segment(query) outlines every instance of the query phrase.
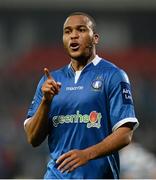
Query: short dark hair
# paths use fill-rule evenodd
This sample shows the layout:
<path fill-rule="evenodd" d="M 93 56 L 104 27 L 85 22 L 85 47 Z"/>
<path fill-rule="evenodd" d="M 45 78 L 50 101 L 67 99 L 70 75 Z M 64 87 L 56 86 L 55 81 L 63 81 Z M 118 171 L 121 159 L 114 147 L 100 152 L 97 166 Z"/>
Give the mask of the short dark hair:
<path fill-rule="evenodd" d="M 94 18 L 88 14 L 83 12 L 75 12 L 71 13 L 68 17 L 78 15 L 86 16 L 92 23 L 92 29 L 95 34 L 96 30 L 96 23 Z"/>

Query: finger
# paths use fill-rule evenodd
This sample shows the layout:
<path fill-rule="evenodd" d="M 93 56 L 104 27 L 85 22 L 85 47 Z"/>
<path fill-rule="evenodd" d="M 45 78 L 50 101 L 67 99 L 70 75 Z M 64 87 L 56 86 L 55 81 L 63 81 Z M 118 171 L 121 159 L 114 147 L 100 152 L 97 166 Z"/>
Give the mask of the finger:
<path fill-rule="evenodd" d="M 53 80 L 48 79 L 44 85 L 43 84 L 42 91 L 44 93 L 50 93 L 54 95 L 55 93 L 55 95 L 59 93 L 59 90 L 57 86 L 53 81 L 52 83 Z"/>
<path fill-rule="evenodd" d="M 43 92 L 50 92 L 51 90 L 56 91 L 54 87 L 50 84 L 46 84 L 46 86 L 43 86 L 42 89 Z"/>
<path fill-rule="evenodd" d="M 71 172 L 77 168 L 81 165 L 78 161 L 77 163 L 72 166 L 68 171 L 68 173 Z"/>
<path fill-rule="evenodd" d="M 59 90 L 59 88 L 57 84 L 53 79 L 51 82 L 51 83 L 54 89 L 58 92 Z"/>
<path fill-rule="evenodd" d="M 60 90 L 62 84 L 60 83 L 62 82 L 57 82 L 57 85 Z"/>
<path fill-rule="evenodd" d="M 52 76 L 51 79 L 47 79 L 47 85 L 49 85 L 51 89 L 53 89 L 58 93 L 60 88 L 56 82 L 52 79 Z"/>
<path fill-rule="evenodd" d="M 75 159 L 77 162 L 78 158 L 77 160 L 74 156 L 70 156 L 63 161 L 61 163 L 58 167 L 59 170 L 63 168 L 64 169 L 63 167 L 69 164 L 69 165 L 74 163 L 72 162 L 74 161 L 75 163 Z"/>
<path fill-rule="evenodd" d="M 52 79 L 52 78 L 48 69 L 49 68 L 44 68 L 44 72 L 48 79 Z"/>
<path fill-rule="evenodd" d="M 58 164 L 62 162 L 63 160 L 64 162 L 64 159 L 68 158 L 70 156 L 70 152 L 66 153 L 65 153 L 58 158 L 56 162 Z"/>
<path fill-rule="evenodd" d="M 58 93 L 54 90 L 50 88 L 51 89 L 47 88 L 44 88 L 44 94 L 49 94 L 50 93 L 52 95 L 54 95 Z"/>
<path fill-rule="evenodd" d="M 68 157 L 70 158 L 67 158 L 59 165 L 57 169 L 60 170 L 67 164 L 71 161 L 72 161 L 72 157 Z"/>
<path fill-rule="evenodd" d="M 61 168 L 61 172 L 66 172 L 64 171 L 69 172 L 72 167 L 77 163 L 80 161 L 77 159 L 75 159 L 69 162 L 65 165 L 63 166 L 65 167 Z"/>

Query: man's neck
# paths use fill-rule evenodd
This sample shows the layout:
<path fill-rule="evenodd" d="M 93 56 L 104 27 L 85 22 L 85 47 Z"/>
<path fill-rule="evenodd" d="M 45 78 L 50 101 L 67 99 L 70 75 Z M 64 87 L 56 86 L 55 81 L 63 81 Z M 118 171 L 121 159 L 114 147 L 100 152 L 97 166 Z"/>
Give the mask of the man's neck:
<path fill-rule="evenodd" d="M 80 71 L 89 63 L 94 59 L 96 55 L 94 53 L 90 58 L 86 58 L 79 60 L 71 59 L 71 65 L 75 72 L 76 71 Z"/>

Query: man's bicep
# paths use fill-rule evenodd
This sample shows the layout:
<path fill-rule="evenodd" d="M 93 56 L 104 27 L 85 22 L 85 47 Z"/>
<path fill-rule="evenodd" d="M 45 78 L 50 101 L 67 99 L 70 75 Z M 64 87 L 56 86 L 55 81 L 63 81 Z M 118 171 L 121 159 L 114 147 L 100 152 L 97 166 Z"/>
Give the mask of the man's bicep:
<path fill-rule="evenodd" d="M 110 118 L 112 126 L 112 130 L 114 131 L 115 130 L 121 126 L 125 124 L 130 122 L 131 123 L 134 125 L 138 123 L 137 118 L 136 120 L 135 114 L 132 96 L 130 83 L 127 75 L 123 70 L 119 70 L 115 72 L 111 79 L 109 83 L 109 88 L 108 92 L 110 112 Z"/>
<path fill-rule="evenodd" d="M 44 82 L 44 79 L 42 78 L 39 83 L 36 89 L 36 91 L 32 101 L 31 102 L 31 103 L 28 109 L 27 116 L 27 120 L 28 118 L 33 116 L 37 110 L 41 102 L 43 95 L 41 90 L 43 82 Z"/>

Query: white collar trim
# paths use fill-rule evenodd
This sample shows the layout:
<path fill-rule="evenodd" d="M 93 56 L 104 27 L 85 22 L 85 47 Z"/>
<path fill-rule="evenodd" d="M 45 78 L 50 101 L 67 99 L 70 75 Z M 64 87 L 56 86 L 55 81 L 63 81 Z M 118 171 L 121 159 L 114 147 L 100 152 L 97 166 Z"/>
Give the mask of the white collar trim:
<path fill-rule="evenodd" d="M 102 58 L 100 58 L 97 54 L 95 57 L 89 64 L 91 63 L 95 64 L 93 65 L 95 66 L 100 62 Z M 68 68 L 72 67 L 71 66 L 71 61 L 70 64 L 69 63 Z M 87 63 L 86 67 L 88 65 Z"/>
<path fill-rule="evenodd" d="M 94 65 L 95 67 L 101 60 L 101 59 L 97 54 L 94 59 L 93 58 L 92 62 Z"/>

